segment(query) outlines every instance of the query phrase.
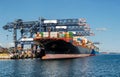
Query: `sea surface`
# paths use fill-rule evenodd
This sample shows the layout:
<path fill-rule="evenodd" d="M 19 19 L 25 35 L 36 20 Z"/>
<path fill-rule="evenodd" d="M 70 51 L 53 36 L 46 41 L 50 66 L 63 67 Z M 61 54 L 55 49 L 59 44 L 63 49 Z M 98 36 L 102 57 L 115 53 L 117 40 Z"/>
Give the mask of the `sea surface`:
<path fill-rule="evenodd" d="M 0 77 L 120 77 L 120 54 L 110 54 L 106 55 L 100 55 L 89 57 L 84 58 L 70 59 L 54 60 L 48 60 L 32 59 L 27 59 L 11 60 L 0 60 Z"/>

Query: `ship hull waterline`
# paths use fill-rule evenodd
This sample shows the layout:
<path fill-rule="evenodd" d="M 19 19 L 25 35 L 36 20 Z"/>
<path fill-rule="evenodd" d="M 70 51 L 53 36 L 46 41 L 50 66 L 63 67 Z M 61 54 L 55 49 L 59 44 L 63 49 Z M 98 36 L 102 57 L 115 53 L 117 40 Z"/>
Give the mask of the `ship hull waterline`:
<path fill-rule="evenodd" d="M 44 60 L 57 59 L 68 59 L 77 58 L 81 58 L 91 56 L 91 54 L 47 54 L 40 59 Z"/>

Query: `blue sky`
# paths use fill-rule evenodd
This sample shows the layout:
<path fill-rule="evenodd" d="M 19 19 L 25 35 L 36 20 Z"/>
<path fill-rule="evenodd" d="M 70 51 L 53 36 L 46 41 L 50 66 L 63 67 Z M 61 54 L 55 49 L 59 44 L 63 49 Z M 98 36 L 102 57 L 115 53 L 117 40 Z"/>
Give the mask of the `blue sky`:
<path fill-rule="evenodd" d="M 49 19 L 75 18 L 86 18 L 88 23 L 94 32 L 95 34 L 95 36 L 91 36 L 90 39 L 95 42 L 98 41 L 101 43 L 100 46 L 101 51 L 115 51 L 120 52 L 120 34 L 119 36 L 120 30 L 119 32 L 120 26 L 120 20 L 119 22 L 120 16 L 120 1 L 118 0 L 0 0 L 0 44 L 4 45 L 5 46 L 10 44 L 7 44 L 13 42 L 12 33 L 9 32 L 2 29 L 2 28 L 6 23 L 14 21 L 16 19 L 22 19 L 26 21 L 33 20 L 38 20 L 39 17 L 43 17 Z M 107 29 L 103 31 L 99 31 L 95 29 L 97 28 L 103 28 Z M 7 36 L 5 35 L 9 35 L 7 41 Z"/>

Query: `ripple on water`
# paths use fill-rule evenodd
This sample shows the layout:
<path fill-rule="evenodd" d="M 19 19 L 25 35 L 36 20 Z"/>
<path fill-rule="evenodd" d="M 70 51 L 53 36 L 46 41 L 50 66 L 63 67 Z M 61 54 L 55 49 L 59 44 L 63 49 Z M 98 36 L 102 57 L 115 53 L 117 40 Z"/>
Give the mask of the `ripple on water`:
<path fill-rule="evenodd" d="M 120 77 L 120 55 L 100 55 L 96 56 L 83 58 L 73 59 L 56 60 L 48 60 L 42 61 L 39 59 L 28 59 L 12 60 L 0 60 L 0 77 Z"/>

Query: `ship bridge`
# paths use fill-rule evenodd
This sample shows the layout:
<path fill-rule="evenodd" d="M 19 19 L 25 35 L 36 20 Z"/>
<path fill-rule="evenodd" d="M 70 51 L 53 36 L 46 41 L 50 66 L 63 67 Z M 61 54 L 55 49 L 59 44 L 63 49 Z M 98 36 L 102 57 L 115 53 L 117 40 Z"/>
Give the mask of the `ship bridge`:
<path fill-rule="evenodd" d="M 75 18 L 71 19 L 51 19 L 39 18 L 38 20 L 34 21 L 23 21 L 22 19 L 18 19 L 12 22 L 10 22 L 3 26 L 4 31 L 5 30 L 9 30 L 7 31 L 13 32 L 13 37 L 15 45 L 15 52 L 17 49 L 17 45 L 20 44 L 21 44 L 23 48 L 24 44 L 31 44 L 32 47 L 34 43 L 33 41 L 34 35 L 35 34 L 38 32 L 72 32 L 74 36 L 91 36 L 93 34 L 90 29 L 90 26 L 87 24 L 86 19 L 82 18 L 74 19 Z M 30 40 L 22 40 L 26 38 Z"/>

